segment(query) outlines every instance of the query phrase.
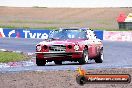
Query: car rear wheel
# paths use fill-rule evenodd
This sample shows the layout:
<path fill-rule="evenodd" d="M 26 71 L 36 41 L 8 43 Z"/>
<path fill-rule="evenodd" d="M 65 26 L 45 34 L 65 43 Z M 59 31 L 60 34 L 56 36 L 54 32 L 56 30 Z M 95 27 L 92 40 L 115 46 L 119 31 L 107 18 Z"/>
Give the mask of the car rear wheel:
<path fill-rule="evenodd" d="M 99 55 L 96 59 L 95 57 L 95 62 L 98 63 L 102 63 L 103 61 L 103 56 L 104 58 L 103 51 L 104 50 L 101 50 Z"/>
<path fill-rule="evenodd" d="M 36 62 L 37 66 L 45 66 L 46 62 L 46 60 L 44 60 L 36 59 Z"/>
<path fill-rule="evenodd" d="M 62 65 L 62 61 L 55 61 L 53 62 L 57 65 Z"/>
<path fill-rule="evenodd" d="M 79 64 L 84 64 L 88 62 L 88 50 L 86 48 L 83 52 L 83 55 L 81 59 L 79 59 Z"/>

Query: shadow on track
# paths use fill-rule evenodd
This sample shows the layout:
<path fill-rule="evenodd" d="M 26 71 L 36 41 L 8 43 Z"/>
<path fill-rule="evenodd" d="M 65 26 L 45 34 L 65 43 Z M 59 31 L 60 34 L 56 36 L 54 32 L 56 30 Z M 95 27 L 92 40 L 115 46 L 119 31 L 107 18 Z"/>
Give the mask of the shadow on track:
<path fill-rule="evenodd" d="M 62 63 L 62 65 L 50 64 L 47 65 L 47 64 L 44 66 L 63 66 L 76 65 L 80 65 L 78 62 L 74 63 L 76 62 L 71 62 L 69 63 Z M 91 63 L 82 64 L 84 65 L 93 64 L 97 64 L 94 62 L 89 62 Z"/>

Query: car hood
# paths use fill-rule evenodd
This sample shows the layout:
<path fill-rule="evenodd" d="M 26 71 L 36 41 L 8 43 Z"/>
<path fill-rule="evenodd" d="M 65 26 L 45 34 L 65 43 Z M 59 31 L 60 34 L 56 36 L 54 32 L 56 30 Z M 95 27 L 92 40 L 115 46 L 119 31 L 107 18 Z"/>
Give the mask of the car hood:
<path fill-rule="evenodd" d="M 71 39 L 69 40 L 50 40 L 52 41 L 49 40 L 40 42 L 39 44 L 42 45 L 63 45 L 70 44 L 74 44 L 79 43 L 77 44 L 84 42 L 86 40 L 80 39 Z"/>

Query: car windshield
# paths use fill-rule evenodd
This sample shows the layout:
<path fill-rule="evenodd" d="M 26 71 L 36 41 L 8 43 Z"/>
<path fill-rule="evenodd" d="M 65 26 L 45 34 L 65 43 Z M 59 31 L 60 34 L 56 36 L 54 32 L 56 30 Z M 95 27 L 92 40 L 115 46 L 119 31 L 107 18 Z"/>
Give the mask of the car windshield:
<path fill-rule="evenodd" d="M 75 29 L 69 30 L 71 29 L 62 29 L 64 30 L 60 30 L 52 34 L 53 35 L 49 38 L 56 39 L 62 39 L 60 40 L 65 39 L 87 39 L 86 34 L 86 32 L 81 30 Z"/>

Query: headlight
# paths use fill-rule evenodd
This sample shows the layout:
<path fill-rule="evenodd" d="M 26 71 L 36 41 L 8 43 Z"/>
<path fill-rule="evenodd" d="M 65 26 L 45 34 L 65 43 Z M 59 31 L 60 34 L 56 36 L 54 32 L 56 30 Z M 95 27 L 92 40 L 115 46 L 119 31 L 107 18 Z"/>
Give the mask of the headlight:
<path fill-rule="evenodd" d="M 37 51 L 41 51 L 41 46 L 39 45 L 36 47 Z"/>
<path fill-rule="evenodd" d="M 76 51 L 79 50 L 79 46 L 77 45 L 75 45 L 74 48 Z"/>

